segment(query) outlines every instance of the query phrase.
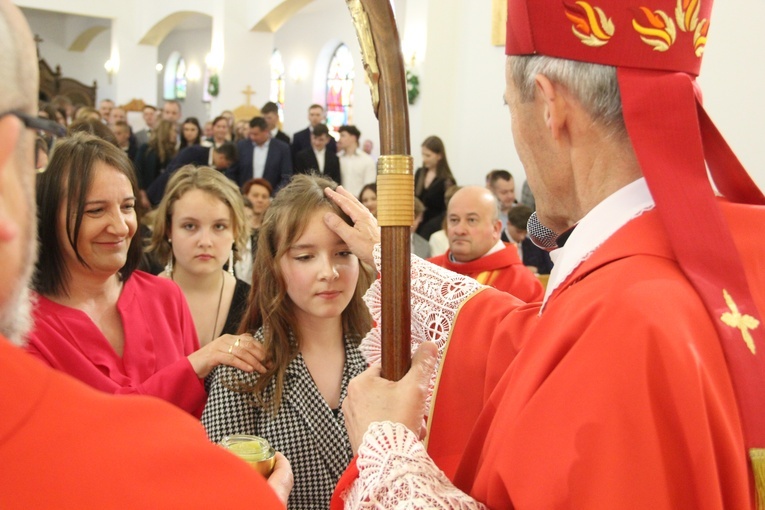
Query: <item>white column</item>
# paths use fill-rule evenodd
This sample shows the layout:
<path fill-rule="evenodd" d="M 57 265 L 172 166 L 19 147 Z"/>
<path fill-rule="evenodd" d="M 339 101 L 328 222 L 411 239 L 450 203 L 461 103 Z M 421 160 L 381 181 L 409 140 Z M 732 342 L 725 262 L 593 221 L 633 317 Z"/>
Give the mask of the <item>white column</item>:
<path fill-rule="evenodd" d="M 119 66 L 112 76 L 112 83 L 115 94 L 114 100 L 118 104 L 127 103 L 134 99 L 142 99 L 149 104 L 157 104 L 156 68 L 157 58 L 157 47 L 138 44 L 141 37 L 141 27 L 133 20 L 137 19 L 127 11 L 121 13 L 119 17 L 112 20 L 111 35 L 111 59 L 113 64 Z"/>
<path fill-rule="evenodd" d="M 270 57 L 273 50 L 274 38 L 273 33 L 252 32 L 246 4 L 238 0 L 218 0 L 213 5 L 213 30 L 212 43 L 213 55 L 223 55 L 223 63 L 219 72 L 220 90 L 219 95 L 213 99 L 211 106 L 212 115 L 216 115 L 226 109 L 232 110 L 246 103 L 246 96 L 242 93 L 248 86 L 256 92 L 250 98 L 251 104 L 260 108 L 269 100 L 270 78 Z"/>

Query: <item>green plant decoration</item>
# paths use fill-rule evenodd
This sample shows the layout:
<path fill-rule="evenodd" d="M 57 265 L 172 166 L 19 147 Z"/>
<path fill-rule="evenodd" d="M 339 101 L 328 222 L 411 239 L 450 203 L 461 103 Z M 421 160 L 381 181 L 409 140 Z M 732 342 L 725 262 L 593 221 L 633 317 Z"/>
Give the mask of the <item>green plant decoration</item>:
<path fill-rule="evenodd" d="M 407 89 L 408 99 L 408 104 L 413 105 L 420 93 L 419 86 L 419 77 L 413 72 L 407 69 L 406 74 Z"/>
<path fill-rule="evenodd" d="M 208 84 L 208 91 L 209 95 L 213 97 L 217 97 L 219 93 L 219 77 L 217 73 L 210 76 Z"/>

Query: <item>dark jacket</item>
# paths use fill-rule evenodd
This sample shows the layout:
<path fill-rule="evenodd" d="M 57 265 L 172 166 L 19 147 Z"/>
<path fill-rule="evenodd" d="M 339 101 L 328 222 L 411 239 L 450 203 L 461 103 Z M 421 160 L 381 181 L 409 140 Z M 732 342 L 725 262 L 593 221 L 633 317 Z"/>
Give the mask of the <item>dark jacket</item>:
<path fill-rule="evenodd" d="M 312 147 L 303 150 L 296 155 L 295 162 L 295 174 L 301 173 L 305 175 L 314 171 L 318 172 L 319 166 L 315 153 Z M 322 174 L 339 184 L 341 184 L 340 164 L 337 154 L 327 147 L 325 150 L 325 160 L 324 169 Z"/>
<path fill-rule="evenodd" d="M 289 181 L 293 172 L 292 160 L 289 145 L 273 137 L 270 141 L 263 177 L 272 185 L 275 193 Z M 254 144 L 250 139 L 237 142 L 237 152 L 240 160 L 226 171 L 226 175 L 241 187 L 244 183 L 253 178 L 253 166 Z"/>

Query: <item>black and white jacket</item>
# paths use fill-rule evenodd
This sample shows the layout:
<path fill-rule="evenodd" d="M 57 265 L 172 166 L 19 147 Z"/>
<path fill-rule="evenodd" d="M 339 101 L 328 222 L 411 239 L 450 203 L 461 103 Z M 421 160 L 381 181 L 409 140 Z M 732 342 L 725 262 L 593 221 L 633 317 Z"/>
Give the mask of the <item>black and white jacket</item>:
<path fill-rule="evenodd" d="M 287 367 L 281 406 L 276 416 L 257 406 L 254 396 L 231 390 L 241 384 L 253 385 L 258 373 L 250 374 L 228 366 L 220 365 L 207 377 L 210 384 L 209 397 L 202 416 L 202 422 L 211 441 L 217 443 L 228 434 L 250 434 L 266 438 L 274 449 L 284 454 L 290 462 L 294 477 L 294 486 L 287 503 L 290 510 L 328 508 L 335 485 L 352 459 L 352 452 L 341 410 L 332 410 L 320 394 L 300 354 Z M 342 376 L 340 403 L 346 398 L 348 382 L 366 368 L 366 363 L 357 346 L 346 337 L 345 342 L 346 360 Z M 266 394 L 273 394 L 275 380 L 267 388 Z M 262 342 L 262 331 L 257 331 L 254 337 Z"/>

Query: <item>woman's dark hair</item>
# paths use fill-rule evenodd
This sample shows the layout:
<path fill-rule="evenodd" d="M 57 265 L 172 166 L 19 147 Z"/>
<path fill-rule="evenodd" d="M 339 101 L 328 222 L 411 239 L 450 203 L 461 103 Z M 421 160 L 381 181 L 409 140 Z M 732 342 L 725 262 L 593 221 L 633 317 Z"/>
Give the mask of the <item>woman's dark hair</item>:
<path fill-rule="evenodd" d="M 376 183 L 368 183 L 363 186 L 357 197 L 360 202 L 362 200 L 362 196 L 366 190 L 370 190 L 375 193 L 376 196 L 377 194 L 377 187 Z"/>
<path fill-rule="evenodd" d="M 197 136 L 192 145 L 197 145 L 201 144 L 202 128 L 197 118 L 195 117 L 187 117 L 183 122 L 181 126 L 181 135 L 180 150 L 190 145 L 183 134 L 183 127 L 187 124 L 191 124 L 197 127 Z"/>
<path fill-rule="evenodd" d="M 456 182 L 448 163 L 443 141 L 437 136 L 429 136 L 423 141 L 422 146 L 434 153 L 441 156 L 436 168 L 436 177 L 441 178 L 447 181 L 447 188 Z M 419 195 L 424 187 L 424 173 L 423 177 L 415 183 L 415 195 Z"/>
<path fill-rule="evenodd" d="M 57 142 L 46 171 L 37 176 L 36 196 L 38 211 L 38 225 L 39 257 L 35 267 L 33 287 L 38 293 L 48 296 L 67 295 L 70 275 L 63 256 L 63 248 L 60 244 L 58 215 L 63 207 L 66 218 L 70 218 L 66 225 L 66 237 L 80 263 L 88 267 L 78 251 L 77 243 L 83 218 L 87 195 L 93 181 L 96 164 L 100 162 L 121 172 L 129 179 L 134 195 L 138 195 L 138 187 L 133 167 L 125 152 L 108 142 L 88 133 L 78 132 Z M 125 282 L 141 262 L 142 247 L 139 239 L 133 239 L 130 244 L 125 265 L 117 272 Z"/>

